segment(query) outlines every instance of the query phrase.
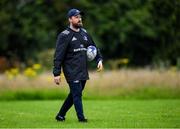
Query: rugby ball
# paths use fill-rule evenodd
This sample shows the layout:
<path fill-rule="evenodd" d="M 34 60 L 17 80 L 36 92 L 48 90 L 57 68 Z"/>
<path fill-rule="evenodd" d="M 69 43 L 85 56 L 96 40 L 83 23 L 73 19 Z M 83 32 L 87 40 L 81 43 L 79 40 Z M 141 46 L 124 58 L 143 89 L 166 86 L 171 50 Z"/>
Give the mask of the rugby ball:
<path fill-rule="evenodd" d="M 95 46 L 88 46 L 87 49 L 87 57 L 88 61 L 92 61 L 96 56 L 97 54 L 97 50 Z"/>

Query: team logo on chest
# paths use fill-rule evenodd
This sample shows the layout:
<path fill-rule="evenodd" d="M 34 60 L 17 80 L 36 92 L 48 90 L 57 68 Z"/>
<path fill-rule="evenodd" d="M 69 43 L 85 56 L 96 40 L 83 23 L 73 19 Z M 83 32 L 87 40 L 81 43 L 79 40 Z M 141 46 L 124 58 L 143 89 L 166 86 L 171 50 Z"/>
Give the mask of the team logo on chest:
<path fill-rule="evenodd" d="M 86 36 L 83 37 L 83 38 L 86 42 L 88 40 Z"/>
<path fill-rule="evenodd" d="M 82 44 L 80 44 L 80 47 L 83 48 L 85 46 Z"/>

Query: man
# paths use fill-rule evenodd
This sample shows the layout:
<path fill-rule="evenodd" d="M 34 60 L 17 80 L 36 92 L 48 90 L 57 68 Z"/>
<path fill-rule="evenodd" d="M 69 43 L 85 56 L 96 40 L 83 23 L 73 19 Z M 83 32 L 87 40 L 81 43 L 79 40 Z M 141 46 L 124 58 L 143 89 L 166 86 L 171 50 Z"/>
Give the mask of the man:
<path fill-rule="evenodd" d="M 83 24 L 82 23 L 82 18 L 83 12 L 80 11 L 76 9 L 72 9 L 68 11 L 68 15 L 69 25 L 66 30 L 65 30 L 58 35 L 56 46 L 56 49 L 54 57 L 54 66 L 53 70 L 54 78 L 54 82 L 58 85 L 60 84 L 61 80 L 61 66 L 63 69 L 63 71 L 67 82 L 70 88 L 70 92 L 63 104 L 61 108 L 56 117 L 57 122 L 58 121 L 65 121 L 65 117 L 66 113 L 71 107 L 74 103 L 74 105 L 79 122 L 87 122 L 87 120 L 84 115 L 83 111 L 82 98 L 82 92 L 85 86 L 86 82 L 89 78 L 87 67 L 87 61 L 86 48 L 91 45 L 96 46 L 94 42 L 85 29 L 82 28 Z M 99 71 L 103 70 L 102 57 L 98 48 L 97 56 L 95 58 L 97 65 L 98 71 Z"/>

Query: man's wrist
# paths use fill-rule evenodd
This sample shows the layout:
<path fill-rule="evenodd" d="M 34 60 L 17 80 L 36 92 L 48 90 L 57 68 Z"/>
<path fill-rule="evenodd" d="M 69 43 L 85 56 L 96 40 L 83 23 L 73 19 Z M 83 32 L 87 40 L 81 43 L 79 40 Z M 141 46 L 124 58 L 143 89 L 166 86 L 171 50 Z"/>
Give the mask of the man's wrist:
<path fill-rule="evenodd" d="M 101 59 L 99 59 L 97 63 L 100 63 L 101 62 L 102 64 L 103 60 Z"/>

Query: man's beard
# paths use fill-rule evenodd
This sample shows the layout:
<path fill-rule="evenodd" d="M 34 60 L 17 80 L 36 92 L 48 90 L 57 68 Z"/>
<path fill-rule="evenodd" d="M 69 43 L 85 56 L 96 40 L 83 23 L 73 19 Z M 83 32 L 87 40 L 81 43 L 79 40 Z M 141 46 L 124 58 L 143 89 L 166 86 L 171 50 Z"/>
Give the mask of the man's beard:
<path fill-rule="evenodd" d="M 79 28 L 83 27 L 83 26 L 82 22 L 78 22 L 77 24 L 72 24 L 74 28 L 78 29 Z"/>

